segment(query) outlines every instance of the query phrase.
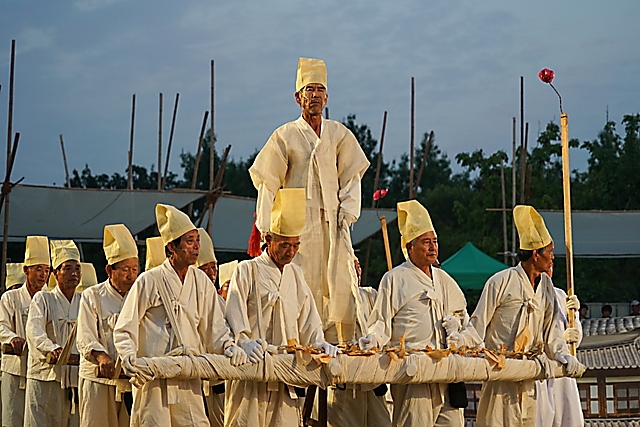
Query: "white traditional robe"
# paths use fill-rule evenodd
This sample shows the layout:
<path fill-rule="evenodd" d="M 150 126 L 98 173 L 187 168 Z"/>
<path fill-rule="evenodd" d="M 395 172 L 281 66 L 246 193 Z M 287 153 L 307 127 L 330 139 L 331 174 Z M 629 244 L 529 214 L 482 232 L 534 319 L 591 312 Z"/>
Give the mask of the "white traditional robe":
<path fill-rule="evenodd" d="M 565 377 L 534 382 L 536 386 L 537 405 L 536 427 L 581 427 L 585 424 L 576 379 Z M 568 311 L 566 307 L 567 294 L 562 289 L 554 288 L 559 310 L 558 326 L 562 333 L 568 328 Z M 575 311 L 575 327 L 579 332 L 579 337 L 576 347 L 581 343 L 583 337 L 583 333 L 578 311 Z"/>
<path fill-rule="evenodd" d="M 443 317 L 449 315 L 457 317 L 462 325 L 461 333 L 466 344 L 477 345 L 480 340 L 469 324 L 464 295 L 455 281 L 444 271 L 438 268 L 431 268 L 433 280 L 409 260 L 408 260 L 384 275 L 380 284 L 376 301 L 369 319 L 369 333 L 376 335 L 382 344 L 391 347 L 400 347 L 400 337 L 405 336 L 405 348 L 410 349 L 422 349 L 428 346 L 434 349 L 446 348 L 446 333 L 442 325 Z M 447 384 L 417 384 L 413 385 L 391 385 L 391 392 L 394 401 L 393 426 L 438 426 L 442 425 L 455 426 L 462 426 L 463 422 L 462 410 L 453 408 L 448 402 Z"/>
<path fill-rule="evenodd" d="M 27 341 L 29 349 L 25 406 L 25 426 L 30 427 L 77 425 L 79 419 L 76 405 L 69 400 L 72 388 L 78 388 L 78 367 L 53 365 L 46 363 L 46 355 L 59 347 L 63 348 L 76 322 L 81 295 L 74 292 L 71 302 L 65 297 L 58 285 L 50 291 L 44 290 L 36 293 L 31 301 L 26 329 Z M 74 341 L 71 353 L 78 354 Z"/>
<path fill-rule="evenodd" d="M 535 292 L 522 265 L 518 265 L 502 271 L 489 278 L 483 290 L 476 309 L 471 318 L 471 322 L 488 349 L 499 349 L 502 344 L 506 345 L 508 350 L 513 351 L 516 337 L 527 327 L 531 337 L 524 350 L 528 351 L 542 344 L 548 357 L 554 360 L 557 353 L 568 354 L 568 349 L 557 326 L 558 308 L 552 281 L 546 274 L 541 275 Z M 536 402 L 534 380 L 519 382 L 488 382 L 483 384 L 477 412 L 477 427 L 502 427 L 535 426 Z"/>
<path fill-rule="evenodd" d="M 376 386 L 355 384 L 347 385 L 345 390 L 335 387 L 329 387 L 327 396 L 328 408 L 328 426 L 333 427 L 351 426 L 372 427 L 391 427 L 391 416 L 384 396 L 376 396 L 373 390 Z M 359 293 L 362 312 L 364 319 L 368 318 L 373 308 L 377 294 L 377 290 L 370 287 L 359 287 Z M 356 338 L 366 335 L 366 325 L 362 326 L 357 321 L 358 329 Z"/>
<path fill-rule="evenodd" d="M 2 356 L 2 383 L 1 387 L 2 409 L 2 417 L 5 426 L 23 426 L 24 412 L 28 348 L 19 356 L 6 354 Z M 14 337 L 26 338 L 25 326 L 27 321 L 31 297 L 24 283 L 20 288 L 4 292 L 0 301 L 0 342 L 9 344 Z"/>
<path fill-rule="evenodd" d="M 351 289 L 351 274 L 348 270 L 354 268 L 350 254 L 351 242 L 349 231 L 338 223 L 339 216 L 345 216 L 350 223 L 360 216 L 360 180 L 370 164 L 353 134 L 339 122 L 322 119 L 320 138 L 301 116 L 295 121 L 287 123 L 275 130 L 258 155 L 249 171 L 254 185 L 258 191 L 256 226 L 263 235 L 269 230 L 271 212 L 275 196 L 279 188 L 305 188 L 307 197 L 305 225 L 300 237 L 301 241 L 300 249 L 293 261 L 301 267 L 322 319 L 342 323 L 352 322 L 354 305 Z"/>
<path fill-rule="evenodd" d="M 230 283 L 226 309 L 226 315 L 229 325 L 239 344 L 262 337 L 270 344 L 277 346 L 286 345 L 289 339 L 296 339 L 299 344 L 304 345 L 311 344 L 316 347 L 325 342 L 322 327 L 322 322 L 315 306 L 311 292 L 305 281 L 302 270 L 293 263 L 285 265 L 281 272 L 265 251 L 257 258 L 239 263 L 234 272 Z M 302 401 L 296 398 L 293 389 L 282 383 L 263 383 L 248 381 L 232 381 L 226 392 L 225 409 L 225 426 L 273 427 L 278 426 L 299 426 Z M 256 297 L 252 286 L 255 281 L 261 302 L 262 310 L 262 332 L 258 331 L 256 303 Z"/>
<path fill-rule="evenodd" d="M 210 381 L 203 381 L 203 392 L 207 407 L 209 423 L 210 427 L 224 427 L 224 401 L 225 394 L 215 392 L 220 386 L 224 386 L 225 381 L 218 380 Z M 227 303 L 221 295 L 217 294 L 217 288 L 213 288 L 217 295 L 223 310 Z"/>
<path fill-rule="evenodd" d="M 107 280 L 85 290 L 82 294 L 78 316 L 77 339 L 76 344 L 81 356 L 79 374 L 81 379 L 80 384 L 80 426 L 85 427 L 92 427 L 99 419 L 101 424 L 106 427 L 129 426 L 129 417 L 120 393 L 131 391 L 131 387 L 127 380 L 116 380 L 97 377 L 96 372 L 99 363 L 91 354 L 92 350 L 106 352 L 115 362 L 118 356 L 114 345 L 113 330 L 125 299 Z"/>
<path fill-rule="evenodd" d="M 117 321 L 114 333 L 114 343 L 120 357 L 124 358 L 128 356 L 145 357 L 163 356 L 173 350 L 183 353 L 198 354 L 206 353 L 223 354 L 225 349 L 233 344 L 233 339 L 223 316 L 224 311 L 206 273 L 190 265 L 183 284 L 167 258 L 163 264 L 140 274 L 129 292 Z M 201 380 L 162 379 L 149 382 L 140 389 L 133 388 L 134 401 L 131 418 L 131 426 L 208 426 L 203 400 Z M 167 287 L 171 300 L 171 305 L 184 346 L 181 351 L 158 290 L 163 284 Z"/>

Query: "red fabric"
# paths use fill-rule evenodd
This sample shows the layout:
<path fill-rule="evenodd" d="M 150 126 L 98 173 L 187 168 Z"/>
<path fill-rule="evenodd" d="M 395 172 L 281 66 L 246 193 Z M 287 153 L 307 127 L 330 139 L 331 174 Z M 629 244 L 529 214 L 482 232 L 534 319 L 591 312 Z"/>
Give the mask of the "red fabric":
<path fill-rule="evenodd" d="M 538 75 L 541 80 L 545 83 L 549 84 L 553 82 L 554 76 L 554 71 L 551 70 L 547 68 L 545 68 L 540 71 Z"/>
<path fill-rule="evenodd" d="M 261 239 L 261 235 L 260 231 L 256 228 L 256 221 L 255 219 L 256 215 L 254 212 L 254 221 L 250 238 L 248 242 L 248 248 L 247 253 L 252 257 L 258 257 L 261 253 L 261 249 L 260 245 Z"/>

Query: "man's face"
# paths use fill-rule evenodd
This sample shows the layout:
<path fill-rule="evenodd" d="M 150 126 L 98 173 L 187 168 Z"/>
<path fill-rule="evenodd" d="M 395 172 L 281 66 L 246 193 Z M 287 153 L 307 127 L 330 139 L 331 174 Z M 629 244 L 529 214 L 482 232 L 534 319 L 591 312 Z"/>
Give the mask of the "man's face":
<path fill-rule="evenodd" d="M 47 282 L 49 277 L 50 271 L 50 266 L 48 265 L 40 264 L 27 267 L 25 266 L 23 269 L 27 279 L 26 280 L 27 284 L 32 288 L 37 290 L 41 290 Z"/>
<path fill-rule="evenodd" d="M 207 275 L 214 284 L 216 280 L 218 272 L 218 267 L 216 262 L 212 260 L 212 262 L 201 265 L 199 268 L 201 270 Z"/>
<path fill-rule="evenodd" d="M 300 236 L 288 237 L 273 235 L 267 235 L 266 240 L 268 253 L 277 265 L 282 266 L 288 264 L 292 261 L 299 249 L 300 243 Z"/>
<path fill-rule="evenodd" d="M 119 262 L 111 266 L 107 266 L 107 273 L 111 282 L 118 290 L 126 292 L 129 290 L 135 281 L 138 275 L 138 258 L 130 258 Z"/>
<path fill-rule="evenodd" d="M 80 262 L 73 260 L 68 260 L 63 262 L 55 272 L 55 276 L 59 286 L 61 290 L 74 290 L 80 284 L 81 278 L 81 266 Z"/>
<path fill-rule="evenodd" d="M 312 83 L 307 85 L 295 94 L 296 101 L 300 106 L 304 114 L 312 116 L 317 115 L 321 115 L 327 103 L 328 95 L 325 87 L 321 84 Z"/>
<path fill-rule="evenodd" d="M 533 260 L 534 267 L 539 273 L 547 272 L 551 271 L 553 267 L 553 261 L 555 257 L 553 252 L 554 248 L 553 240 L 549 245 L 547 245 L 542 253 L 535 251 L 532 256 Z"/>
<path fill-rule="evenodd" d="M 221 287 L 219 291 L 218 292 L 223 298 L 225 301 L 227 298 L 229 285 L 230 281 L 226 281 Z"/>
<path fill-rule="evenodd" d="M 409 257 L 413 264 L 419 267 L 424 267 L 433 265 L 437 261 L 438 255 L 438 241 L 435 232 L 431 231 L 420 235 L 411 246 L 409 246 L 408 251 Z"/>
<path fill-rule="evenodd" d="M 169 242 L 168 246 L 170 251 L 173 252 L 174 260 L 182 264 L 192 265 L 196 263 L 198 256 L 200 247 L 200 243 L 198 231 L 194 229 L 181 236 L 180 242 L 177 246 L 173 245 L 173 242 Z"/>

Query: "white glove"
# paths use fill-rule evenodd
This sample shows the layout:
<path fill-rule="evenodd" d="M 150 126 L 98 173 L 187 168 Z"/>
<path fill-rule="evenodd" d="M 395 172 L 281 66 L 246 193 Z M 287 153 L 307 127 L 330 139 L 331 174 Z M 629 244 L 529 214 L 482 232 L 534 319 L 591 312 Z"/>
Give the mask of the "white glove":
<path fill-rule="evenodd" d="M 325 342 L 321 344 L 319 348 L 323 350 L 325 354 L 331 357 L 336 357 L 338 353 L 341 353 L 337 346 L 332 345 L 326 342 Z"/>
<path fill-rule="evenodd" d="M 569 354 L 560 353 L 556 355 L 556 360 L 562 364 L 566 365 L 566 370 L 569 375 L 574 375 L 578 372 L 580 367 L 580 363 L 577 358 Z"/>
<path fill-rule="evenodd" d="M 362 350 L 370 350 L 376 347 L 380 350 L 381 347 L 378 340 L 376 335 L 370 334 L 369 334 L 365 337 L 363 337 L 358 340 L 359 346 Z"/>
<path fill-rule="evenodd" d="M 567 297 L 566 304 L 567 311 L 571 309 L 576 310 L 576 311 L 580 309 L 580 302 L 578 299 L 576 295 L 571 295 L 573 296 Z"/>
<path fill-rule="evenodd" d="M 234 344 L 228 347 L 225 351 L 225 355 L 231 359 L 231 365 L 236 366 L 245 364 L 249 362 L 249 357 L 245 351 L 240 347 Z"/>
<path fill-rule="evenodd" d="M 122 363 L 122 367 L 127 375 L 132 377 L 139 372 L 139 369 L 136 367 L 135 362 L 136 357 L 132 354 L 128 354 L 130 355 L 126 355 L 121 359 Z"/>
<path fill-rule="evenodd" d="M 455 349 L 460 347 L 463 340 L 461 334 L 457 332 L 453 332 L 453 333 L 447 335 L 446 342 L 448 348 L 451 344 L 453 344 Z"/>
<path fill-rule="evenodd" d="M 577 328 L 567 328 L 563 333 L 563 339 L 568 343 L 577 343 L 579 339 L 579 332 Z"/>
<path fill-rule="evenodd" d="M 442 325 L 448 335 L 450 335 L 454 333 L 455 332 L 459 332 L 461 328 L 461 324 L 458 318 L 448 315 L 449 316 L 445 316 L 442 320 Z"/>
<path fill-rule="evenodd" d="M 264 359 L 264 352 L 268 344 L 261 339 L 249 341 L 240 345 L 252 363 L 259 363 L 260 360 Z"/>
<path fill-rule="evenodd" d="M 353 215 L 349 213 L 348 213 L 341 210 L 338 213 L 338 224 L 342 225 L 344 223 L 346 224 L 347 228 L 356 222 L 357 218 Z"/>

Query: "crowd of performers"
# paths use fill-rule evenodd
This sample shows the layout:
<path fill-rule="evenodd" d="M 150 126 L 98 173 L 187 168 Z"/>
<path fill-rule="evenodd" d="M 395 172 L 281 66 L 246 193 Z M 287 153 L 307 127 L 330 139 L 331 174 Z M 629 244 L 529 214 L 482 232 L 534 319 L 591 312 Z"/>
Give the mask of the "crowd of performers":
<path fill-rule="evenodd" d="M 258 192 L 256 226 L 262 251 L 253 259 L 218 266 L 210 235 L 194 226 L 189 217 L 174 206 L 158 204 L 155 211 L 160 237 L 148 238 L 145 271 L 139 275 L 138 245 L 124 224 L 105 225 L 103 242 L 108 279 L 79 293 L 81 278 L 80 254 L 73 241 L 28 236 L 24 264 L 25 283 L 2 294 L 0 313 L 0 341 L 2 345 L 2 426 L 300 426 L 304 391 L 281 382 L 229 381 L 194 379 L 153 379 L 138 389 L 127 380 L 139 372 L 138 358 L 209 354 L 226 355 L 233 366 L 262 362 L 267 353 L 275 354 L 290 344 L 309 345 L 333 358 L 341 352 L 339 344 L 355 342 L 365 351 L 404 345 L 407 349 L 477 347 L 523 351 L 541 348 L 547 358 L 564 364 L 567 374 L 575 374 L 581 367 L 566 345 L 581 341 L 581 329 L 567 328 L 567 310 L 580 308 L 576 296 L 568 298 L 552 284 L 553 242 L 540 215 L 530 206 L 516 206 L 513 216 L 519 235 L 518 265 L 493 275 L 486 284 L 474 313 L 468 316 L 465 297 L 453 278 L 437 266 L 438 238 L 427 209 L 414 199 L 397 204 L 398 222 L 406 261 L 385 274 L 377 290 L 359 287 L 359 268 L 352 251 L 349 228 L 360 216 L 361 179 L 369 164 L 354 135 L 341 124 L 321 117 L 328 98 L 325 64 L 320 60 L 301 58 L 298 65 L 295 98 L 302 111 L 301 118 L 277 128 L 248 170 Z M 464 384 L 391 384 L 392 411 L 385 397 L 387 386 L 348 384 L 328 389 L 328 424 L 334 426 L 463 426 Z M 575 379 L 561 378 L 553 380 L 483 383 L 476 426 L 578 426 L 583 424 Z M 79 367 L 70 361 L 79 355 Z"/>

